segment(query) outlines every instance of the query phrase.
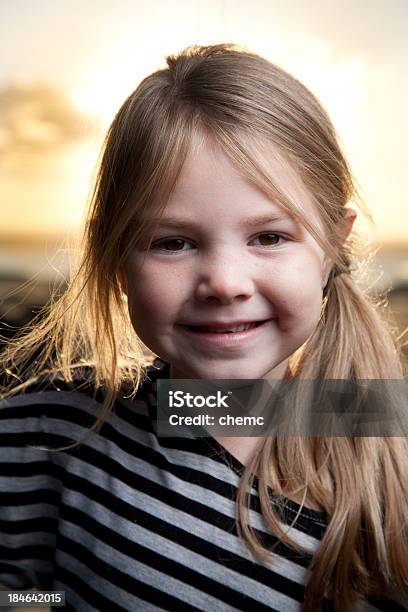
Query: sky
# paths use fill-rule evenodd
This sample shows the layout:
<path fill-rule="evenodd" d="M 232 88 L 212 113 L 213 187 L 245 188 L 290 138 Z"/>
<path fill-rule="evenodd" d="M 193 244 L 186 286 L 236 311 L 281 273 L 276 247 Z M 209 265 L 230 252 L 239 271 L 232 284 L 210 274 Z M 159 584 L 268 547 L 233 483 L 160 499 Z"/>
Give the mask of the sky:
<path fill-rule="evenodd" d="M 377 227 L 370 230 L 376 240 L 383 243 L 408 242 L 408 182 L 406 146 L 408 135 L 406 104 L 408 97 L 408 0 L 251 0 L 149 0 L 0 0 L 0 175 L 0 241 L 44 235 L 58 237 L 76 230 L 83 216 L 103 135 L 119 106 L 144 76 L 164 65 L 164 57 L 194 43 L 232 42 L 244 45 L 283 67 L 299 78 L 318 96 L 329 112 L 353 169 L 368 207 L 372 210 Z"/>

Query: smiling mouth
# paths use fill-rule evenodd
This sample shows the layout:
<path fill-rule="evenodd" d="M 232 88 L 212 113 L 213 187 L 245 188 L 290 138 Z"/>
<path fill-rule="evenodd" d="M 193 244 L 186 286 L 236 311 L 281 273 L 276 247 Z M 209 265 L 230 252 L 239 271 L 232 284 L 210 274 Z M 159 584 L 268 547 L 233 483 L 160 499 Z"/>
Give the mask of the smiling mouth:
<path fill-rule="evenodd" d="M 246 331 L 260 326 L 267 322 L 266 320 L 262 321 L 258 321 L 240 325 L 232 326 L 228 329 L 222 329 L 214 327 L 208 326 L 191 326 L 185 325 L 186 328 L 193 332 L 200 333 L 208 333 L 227 334 L 231 334 Z"/>

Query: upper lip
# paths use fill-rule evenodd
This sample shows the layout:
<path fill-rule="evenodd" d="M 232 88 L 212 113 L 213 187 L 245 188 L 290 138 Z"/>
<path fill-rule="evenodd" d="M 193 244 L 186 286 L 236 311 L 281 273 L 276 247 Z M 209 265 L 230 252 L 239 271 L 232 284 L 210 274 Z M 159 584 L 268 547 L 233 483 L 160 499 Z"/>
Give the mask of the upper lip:
<path fill-rule="evenodd" d="M 194 322 L 183 324 L 189 327 L 193 326 L 208 327 L 223 329 L 230 327 L 233 327 L 245 324 L 261 322 L 269 319 L 262 319 L 258 318 L 256 319 L 245 319 L 233 321 L 218 321 Z"/>

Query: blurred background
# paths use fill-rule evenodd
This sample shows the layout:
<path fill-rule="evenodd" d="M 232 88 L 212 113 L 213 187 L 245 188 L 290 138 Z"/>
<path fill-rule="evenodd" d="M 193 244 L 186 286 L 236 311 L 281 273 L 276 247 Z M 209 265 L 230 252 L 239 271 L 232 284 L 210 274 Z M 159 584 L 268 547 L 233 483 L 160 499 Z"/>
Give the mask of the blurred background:
<path fill-rule="evenodd" d="M 164 56 L 193 43 L 233 42 L 241 44 L 275 62 L 303 81 L 320 99 L 331 116 L 376 225 L 360 222 L 359 230 L 378 251 L 366 278 L 373 292 L 383 293 L 390 289 L 388 311 L 393 314 L 401 333 L 408 324 L 408 181 L 406 146 L 408 135 L 406 104 L 408 93 L 406 59 L 408 52 L 408 2 L 404 0 L 373 0 L 364 3 L 351 0 L 181 0 L 170 2 L 166 0 L 44 0 L 2 0 L 0 4 L 0 37 L 3 48 L 0 61 L 0 333 L 8 338 L 47 301 L 53 280 L 67 278 L 73 244 L 85 212 L 103 136 L 119 106 L 144 76 L 164 65 Z"/>

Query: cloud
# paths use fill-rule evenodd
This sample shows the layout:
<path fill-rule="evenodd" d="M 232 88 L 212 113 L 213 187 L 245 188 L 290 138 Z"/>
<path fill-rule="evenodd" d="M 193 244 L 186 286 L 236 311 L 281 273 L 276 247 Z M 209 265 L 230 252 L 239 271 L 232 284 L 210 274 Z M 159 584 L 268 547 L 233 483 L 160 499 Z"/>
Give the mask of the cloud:
<path fill-rule="evenodd" d="M 40 84 L 24 85 L 12 84 L 0 89 L 0 154 L 3 158 L 19 156 L 52 153 L 89 137 L 91 130 L 95 132 L 95 122 L 76 109 L 66 94 L 58 89 L 46 84 Z"/>

